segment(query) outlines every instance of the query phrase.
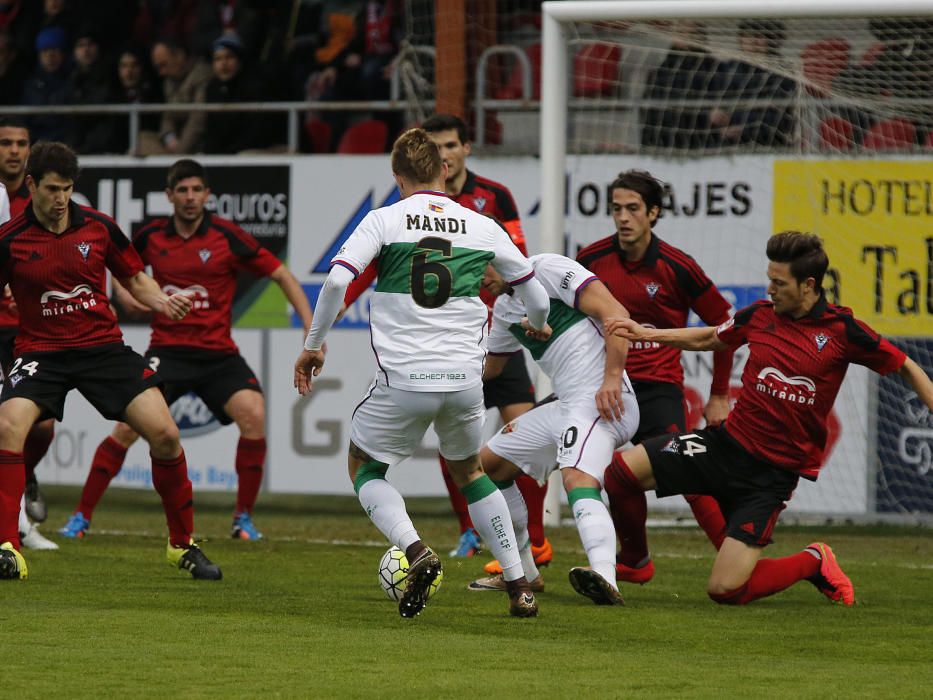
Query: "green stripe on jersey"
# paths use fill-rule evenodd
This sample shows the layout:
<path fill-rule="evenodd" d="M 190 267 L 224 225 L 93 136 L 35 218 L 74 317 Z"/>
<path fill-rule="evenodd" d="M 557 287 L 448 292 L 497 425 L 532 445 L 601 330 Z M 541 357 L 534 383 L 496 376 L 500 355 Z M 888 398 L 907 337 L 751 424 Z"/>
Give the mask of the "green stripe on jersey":
<path fill-rule="evenodd" d="M 451 246 L 449 256 L 439 249 L 422 245 L 427 239 L 417 242 L 392 243 L 382 247 L 378 260 L 378 278 L 375 292 L 411 294 L 413 281 L 415 285 L 421 285 L 417 291 L 433 296 L 439 291 L 443 276 L 450 280 L 449 297 L 478 297 L 485 269 L 494 256 L 492 251 L 479 250 L 461 247 Z M 415 267 L 416 263 L 422 266 L 420 270 Z"/>
<path fill-rule="evenodd" d="M 547 350 L 550 344 L 575 324 L 586 319 L 587 315 L 574 308 L 568 306 L 560 300 L 551 298 L 550 303 L 550 310 L 548 315 L 547 322 L 551 327 L 552 333 L 548 341 L 541 341 L 528 337 L 520 323 L 514 323 L 510 325 L 509 330 L 516 339 L 531 352 L 533 358 L 538 361 Z"/>

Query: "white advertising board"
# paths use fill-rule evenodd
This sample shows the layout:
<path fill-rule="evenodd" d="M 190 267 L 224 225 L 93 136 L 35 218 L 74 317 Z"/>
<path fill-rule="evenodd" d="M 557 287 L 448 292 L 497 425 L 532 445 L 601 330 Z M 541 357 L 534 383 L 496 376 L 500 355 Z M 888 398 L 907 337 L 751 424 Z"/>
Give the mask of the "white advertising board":
<path fill-rule="evenodd" d="M 670 184 L 669 209 L 657 226 L 658 235 L 694 256 L 737 307 L 763 296 L 765 279 L 764 243 L 772 231 L 773 158 L 765 157 L 722 158 L 680 162 L 598 155 L 571 159 L 567 181 L 569 251 L 612 233 L 609 209 L 608 186 L 617 173 L 628 168 L 646 168 Z M 350 415 L 374 375 L 365 293 L 329 337 L 328 363 L 311 398 L 299 398 L 292 387 L 292 366 L 302 340 L 300 329 L 236 329 L 235 337 L 242 351 L 265 385 L 269 431 L 266 489 L 275 492 L 353 493 L 345 468 Z M 328 260 L 366 212 L 393 199 L 395 191 L 387 156 L 334 156 L 308 158 L 204 159 L 205 164 L 242 167 L 248 179 L 251 166 L 289 165 L 289 265 L 313 300 L 326 275 Z M 852 367 L 835 408 L 840 427 L 830 458 L 817 484 L 802 482 L 790 505 L 790 511 L 863 512 L 868 506 L 868 372 Z M 73 394 L 50 452 L 39 466 L 39 479 L 51 483 L 83 484 L 94 450 L 111 428 L 80 396 Z M 199 432 L 190 425 L 183 438 L 195 489 L 230 490 L 235 488 L 234 456 L 237 432 L 233 426 Z M 539 251 L 538 209 L 539 163 L 535 158 L 473 158 L 469 166 L 483 175 L 506 184 L 514 193 L 531 253 Z M 409 495 L 439 495 L 446 492 L 436 464 L 435 437 L 430 430 L 419 453 L 396 469 L 392 479 Z M 129 221 L 155 212 L 159 192 L 133 192 L 129 185 L 114 186 L 114 216 Z M 150 483 L 147 447 L 141 442 L 132 448 L 116 485 L 143 487 Z M 687 387 L 704 398 L 709 386 L 709 358 L 686 357 Z M 88 165 L 131 168 L 138 160 L 87 158 Z M 149 340 L 146 329 L 129 328 L 126 339 L 142 351 Z M 176 411 L 196 424 L 205 419 L 196 405 L 186 403 Z M 732 382 L 737 385 L 742 367 L 736 365 Z"/>

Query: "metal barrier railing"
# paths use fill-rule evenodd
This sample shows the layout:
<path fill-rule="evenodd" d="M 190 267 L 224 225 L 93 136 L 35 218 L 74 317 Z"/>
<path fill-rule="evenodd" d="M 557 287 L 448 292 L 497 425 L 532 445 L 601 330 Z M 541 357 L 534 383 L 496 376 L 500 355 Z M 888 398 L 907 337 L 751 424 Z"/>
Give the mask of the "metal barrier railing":
<path fill-rule="evenodd" d="M 400 111 L 409 108 L 408 103 L 395 100 L 382 101 L 361 101 L 226 103 L 115 104 L 97 105 L 29 106 L 11 106 L 2 108 L 2 112 L 7 115 L 35 116 L 40 115 L 64 115 L 125 114 L 129 121 L 129 154 L 138 153 L 140 116 L 145 114 L 169 112 L 186 113 L 205 112 L 209 113 L 226 112 L 287 113 L 286 147 L 289 153 L 298 152 L 299 138 L 300 113 L 311 111 Z"/>

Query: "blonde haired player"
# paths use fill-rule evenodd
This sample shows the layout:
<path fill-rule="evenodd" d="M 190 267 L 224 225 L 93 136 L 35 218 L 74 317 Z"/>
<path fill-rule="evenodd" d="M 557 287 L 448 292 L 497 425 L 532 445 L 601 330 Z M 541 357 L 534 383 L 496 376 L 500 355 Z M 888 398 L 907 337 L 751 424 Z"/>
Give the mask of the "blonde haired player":
<path fill-rule="evenodd" d="M 456 483 L 466 497 L 474 524 L 502 564 L 508 584 L 511 614 L 522 618 L 537 615 L 537 605 L 524 574 L 505 498 L 483 471 L 479 459 L 485 410 L 481 385 L 488 311 L 478 295 L 489 263 L 509 280 L 526 305 L 529 327 L 545 332 L 549 302 L 546 290 L 534 279 L 533 267 L 491 219 L 460 206 L 443 192 L 447 171 L 437 147 L 423 129 L 410 129 L 396 139 L 391 156 L 392 170 L 403 200 L 369 213 L 330 263 L 332 267 L 317 302 L 312 326 L 295 365 L 294 386 L 304 395 L 324 364 L 323 340 L 342 307 L 347 285 L 373 260 L 378 258 L 378 283 L 371 301 L 372 342 L 378 365 L 376 377 L 352 417 L 348 470 L 363 509 L 386 538 L 405 552 L 410 564 L 406 587 L 398 604 L 401 617 L 414 617 L 424 608 L 429 589 L 443 569 L 439 557 L 420 540 L 398 491 L 384 479 L 388 468 L 410 456 L 432 422 L 439 438 L 439 451 L 445 458 Z"/>

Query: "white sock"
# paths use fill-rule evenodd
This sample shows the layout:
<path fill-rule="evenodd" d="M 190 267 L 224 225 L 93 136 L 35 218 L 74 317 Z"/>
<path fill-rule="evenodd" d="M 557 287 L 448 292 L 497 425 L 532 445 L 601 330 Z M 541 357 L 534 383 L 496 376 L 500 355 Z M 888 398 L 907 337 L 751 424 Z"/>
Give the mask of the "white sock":
<path fill-rule="evenodd" d="M 29 532 L 31 525 L 26 514 L 24 495 L 21 499 L 18 521 L 18 529 L 21 534 L 25 534 Z"/>
<path fill-rule="evenodd" d="M 403 552 L 420 538 L 406 510 L 404 500 L 397 490 L 384 479 L 371 479 L 361 486 L 358 493 L 359 501 L 367 515 L 388 541 L 400 548 Z"/>
<path fill-rule="evenodd" d="M 511 517 L 517 542 L 519 543 L 519 549 L 522 566 L 526 578 L 530 581 L 537 579 L 540 573 L 534 561 L 534 557 L 531 548 L 530 536 L 527 529 L 528 521 L 527 507 L 520 490 L 514 482 L 508 488 L 500 489 L 506 501 Z"/>
<path fill-rule="evenodd" d="M 602 500 L 589 497 L 579 497 L 572 499 L 572 510 L 579 534 L 588 558 L 590 567 L 617 589 L 615 577 L 615 553 L 616 541 L 613 523 L 610 515 Z"/>
<path fill-rule="evenodd" d="M 524 575 L 519 548 L 508 506 L 504 496 L 487 476 L 483 475 L 461 490 L 467 500 L 470 516 L 483 541 L 502 566 L 504 579 L 508 581 L 516 580 Z"/>

